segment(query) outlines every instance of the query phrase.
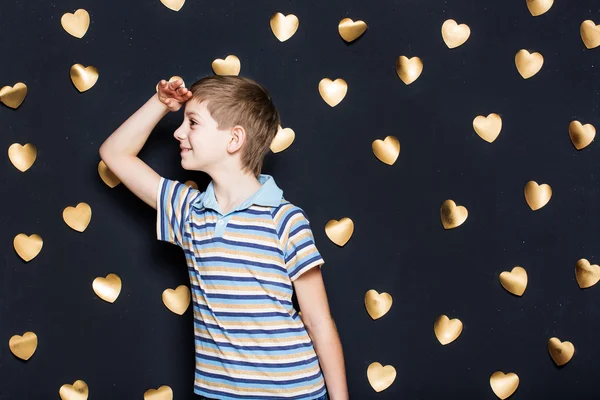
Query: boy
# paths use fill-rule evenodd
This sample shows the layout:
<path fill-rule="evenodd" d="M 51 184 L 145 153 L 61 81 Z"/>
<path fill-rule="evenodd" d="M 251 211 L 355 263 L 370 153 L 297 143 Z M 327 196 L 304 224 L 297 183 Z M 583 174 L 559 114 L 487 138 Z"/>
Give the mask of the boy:
<path fill-rule="evenodd" d="M 170 82 L 160 81 L 157 92 L 101 145 L 99 152 L 103 161 L 128 189 L 157 211 L 157 239 L 183 247 L 188 267 L 193 303 L 196 364 L 194 390 L 203 399 L 327 399 L 348 399 L 343 353 L 338 333 L 330 313 L 320 267 L 324 262 L 315 245 L 309 222 L 302 209 L 287 202 L 271 176 L 260 173 L 263 161 L 280 123 L 280 117 L 267 91 L 252 79 L 235 76 L 210 76 L 197 81 L 188 91 L 181 79 Z M 212 179 L 205 192 L 160 176 L 137 156 L 155 126 L 169 111 L 176 112 L 185 104 L 184 123 L 173 133 L 181 149 L 181 164 L 184 169 L 206 172 Z M 291 299 L 294 290 L 302 313 L 301 317 L 294 308 Z"/>

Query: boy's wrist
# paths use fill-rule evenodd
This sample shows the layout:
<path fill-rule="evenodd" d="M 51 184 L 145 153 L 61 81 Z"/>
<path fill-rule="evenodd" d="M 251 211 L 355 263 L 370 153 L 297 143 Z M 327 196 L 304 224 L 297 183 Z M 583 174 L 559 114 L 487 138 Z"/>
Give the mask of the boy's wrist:
<path fill-rule="evenodd" d="M 161 99 L 161 97 L 159 93 L 157 92 L 153 97 L 160 105 L 160 106 L 165 115 L 166 114 L 170 111 L 168 107 Z"/>

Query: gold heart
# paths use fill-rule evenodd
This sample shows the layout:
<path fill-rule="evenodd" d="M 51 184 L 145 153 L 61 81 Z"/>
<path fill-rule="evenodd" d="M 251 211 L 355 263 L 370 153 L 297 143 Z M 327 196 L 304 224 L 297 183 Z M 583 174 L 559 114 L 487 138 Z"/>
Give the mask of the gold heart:
<path fill-rule="evenodd" d="M 228 55 L 225 60 L 221 59 L 215 59 L 212 63 L 212 68 L 216 75 L 232 75 L 236 76 L 239 75 L 241 69 L 241 65 L 240 61 L 238 57 L 234 55 Z"/>
<path fill-rule="evenodd" d="M 40 252 L 42 248 L 43 244 L 42 238 L 39 235 L 35 234 L 28 236 L 26 234 L 20 233 L 14 238 L 13 243 L 14 248 L 19 256 L 25 261 L 27 262 L 31 260 L 37 256 Z"/>
<path fill-rule="evenodd" d="M 532 16 L 537 16 L 541 15 L 545 13 L 552 7 L 554 0 L 527 0 L 527 6 Z"/>
<path fill-rule="evenodd" d="M 161 3 L 164 5 L 168 8 L 174 11 L 178 11 L 181 9 L 185 2 L 185 0 L 161 0 Z"/>
<path fill-rule="evenodd" d="M 297 30 L 299 25 L 299 20 L 295 15 L 291 14 L 284 16 L 282 13 L 278 12 L 271 17 L 270 22 L 270 26 L 272 31 L 279 41 L 283 42 L 287 40 L 293 36 Z"/>
<path fill-rule="evenodd" d="M 458 25 L 456 21 L 452 19 L 448 19 L 443 23 L 441 31 L 443 39 L 446 44 L 450 49 L 455 48 L 465 43 L 468 39 L 470 35 L 470 29 L 468 25 L 464 24 Z"/>
<path fill-rule="evenodd" d="M 62 400 L 85 400 L 88 398 L 89 392 L 87 384 L 81 380 L 76 380 L 73 385 L 68 384 L 64 384 L 59 390 L 59 394 Z"/>
<path fill-rule="evenodd" d="M 338 78 L 333 81 L 328 78 L 324 78 L 319 82 L 318 89 L 320 94 L 324 101 L 332 107 L 336 106 L 338 104 L 343 100 L 347 93 L 348 86 L 345 80 L 341 78 Z"/>
<path fill-rule="evenodd" d="M 333 219 L 328 222 L 325 227 L 326 234 L 332 242 L 340 246 L 344 246 L 352 236 L 354 230 L 354 226 L 353 221 L 349 218 L 345 217 L 338 221 Z"/>
<path fill-rule="evenodd" d="M 463 326 L 462 322 L 459 319 L 455 318 L 451 320 L 445 315 L 437 316 L 434 326 L 434 331 L 435 335 L 439 342 L 443 345 L 449 344 L 458 338 L 462 332 Z"/>
<path fill-rule="evenodd" d="M 600 25 L 596 25 L 592 20 L 586 20 L 581 24 L 580 29 L 580 34 L 583 41 L 587 49 L 591 49 L 600 46 Z"/>
<path fill-rule="evenodd" d="M 600 266 L 595 264 L 591 265 L 587 259 L 580 259 L 577 263 L 575 268 L 576 272 L 576 279 L 578 284 L 580 288 L 584 289 L 593 286 L 600 281 Z"/>
<path fill-rule="evenodd" d="M 23 172 L 27 170 L 32 166 L 36 159 L 37 155 L 37 151 L 36 146 L 30 143 L 23 145 L 18 143 L 14 143 L 9 147 L 8 151 L 8 155 L 11 162 L 17 169 Z"/>
<path fill-rule="evenodd" d="M 455 228 L 463 224 L 466 220 L 468 216 L 468 210 L 463 206 L 457 206 L 453 200 L 445 200 L 442 204 L 440 212 L 442 224 L 445 229 L 450 229 Z"/>
<path fill-rule="evenodd" d="M 86 33 L 89 27 L 90 23 L 90 17 L 88 12 L 84 9 L 79 9 L 72 13 L 65 13 L 61 18 L 61 24 L 64 30 L 71 35 L 78 38 L 82 38 Z"/>
<path fill-rule="evenodd" d="M 27 94 L 27 86 L 23 83 L 19 82 L 12 86 L 5 86 L 0 89 L 0 102 L 11 108 L 16 109 L 21 105 L 25 98 Z"/>
<path fill-rule="evenodd" d="M 295 139 L 295 132 L 290 128 L 283 128 L 279 125 L 278 131 L 271 143 L 270 148 L 273 153 L 277 153 L 282 151 L 288 148 L 292 144 Z"/>
<path fill-rule="evenodd" d="M 360 20 L 355 22 L 349 18 L 345 18 L 340 21 L 338 26 L 338 30 L 341 37 L 347 42 L 351 42 L 355 40 L 363 34 L 367 30 L 368 26 L 364 21 Z"/>
<path fill-rule="evenodd" d="M 512 395 L 517 389 L 519 385 L 519 377 L 515 373 L 511 373 L 505 374 L 500 371 L 496 371 L 490 378 L 490 384 L 493 390 L 497 397 L 501 399 L 505 399 Z"/>
<path fill-rule="evenodd" d="M 575 349 L 573 344 L 567 341 L 561 342 L 558 338 L 554 337 L 549 339 L 548 344 L 548 350 L 552 358 L 557 365 L 560 366 L 564 365 L 570 361 L 574 354 Z"/>
<path fill-rule="evenodd" d="M 172 82 L 178 79 L 179 79 L 183 82 L 182 86 L 185 87 L 185 84 L 182 78 L 178 76 L 172 76 L 168 81 L 168 82 Z M 157 82 L 156 87 L 156 92 L 158 92 L 159 85 Z"/>
<path fill-rule="evenodd" d="M 538 185 L 535 181 L 529 181 L 526 185 L 524 191 L 526 201 L 532 210 L 537 210 L 545 206 L 550 200 L 552 196 L 552 191 L 551 187 L 547 184 Z"/>
<path fill-rule="evenodd" d="M 408 85 L 416 81 L 421 74 L 423 69 L 423 64 L 420 58 L 418 57 L 407 58 L 406 56 L 400 56 L 396 61 L 396 70 L 397 74 L 402 81 L 407 85 Z"/>
<path fill-rule="evenodd" d="M 569 135 L 573 144 L 578 151 L 588 146 L 593 141 L 595 137 L 596 131 L 594 126 L 590 124 L 583 125 L 578 121 L 574 120 L 569 125 Z"/>
<path fill-rule="evenodd" d="M 372 144 L 372 148 L 373 152 L 378 159 L 384 163 L 390 165 L 394 164 L 400 152 L 400 144 L 397 138 L 393 136 L 387 136 L 384 140 L 376 139 Z"/>
<path fill-rule="evenodd" d="M 520 49 L 515 56 L 515 63 L 518 71 L 523 78 L 527 79 L 533 76 L 539 72 L 543 65 L 544 61 L 543 57 L 539 52 L 530 53 L 524 49 Z"/>
<path fill-rule="evenodd" d="M 70 76 L 73 83 L 80 93 L 88 90 L 95 85 L 97 81 L 99 76 L 98 71 L 95 67 L 91 66 L 85 67 L 81 64 L 74 64 L 70 70 Z"/>
<path fill-rule="evenodd" d="M 368 366 L 367 373 L 368 380 L 371 385 L 376 392 L 380 392 L 388 388 L 394 381 L 396 377 L 396 371 L 394 367 L 390 365 L 384 366 L 378 362 L 373 362 Z"/>
<path fill-rule="evenodd" d="M 189 180 L 185 182 L 184 183 L 184 184 L 189 186 L 193 188 L 194 189 L 198 190 L 198 186 L 193 180 Z"/>
<path fill-rule="evenodd" d="M 10 338 L 9 343 L 9 347 L 12 353 L 17 357 L 25 361 L 29 359 L 35 353 L 38 343 L 37 335 L 33 332 L 25 332 L 23 336 L 15 335 Z"/>
<path fill-rule="evenodd" d="M 109 169 L 108 168 L 104 162 L 105 161 L 100 161 L 98 165 L 98 172 L 101 178 L 105 184 L 111 188 L 113 188 L 120 183 L 120 181 L 118 177 Z"/>
<path fill-rule="evenodd" d="M 171 311 L 176 314 L 181 315 L 186 311 L 190 303 L 191 298 L 191 294 L 189 288 L 184 285 L 180 285 L 174 290 L 169 288 L 162 292 L 162 299 L 165 306 Z"/>
<path fill-rule="evenodd" d="M 373 320 L 379 319 L 388 312 L 392 305 L 392 298 L 389 294 L 384 292 L 380 294 L 375 290 L 371 289 L 366 292 L 364 300 L 367 311 Z"/>
<path fill-rule="evenodd" d="M 519 266 L 515 266 L 510 272 L 506 271 L 502 272 L 499 277 L 501 285 L 509 292 L 513 294 L 521 297 L 526 289 L 528 281 L 528 277 L 525 269 Z"/>
<path fill-rule="evenodd" d="M 63 210 L 63 219 L 67 225 L 78 232 L 82 232 L 86 229 L 90 222 L 91 218 L 91 208 L 87 203 L 81 202 L 75 207 L 69 206 Z"/>
<path fill-rule="evenodd" d="M 120 293 L 122 286 L 120 277 L 115 274 L 111 273 L 106 276 L 106 278 L 98 277 L 94 280 L 92 285 L 95 293 L 102 299 L 107 302 L 112 303 L 116 300 Z"/>
<path fill-rule="evenodd" d="M 168 386 L 163 385 L 156 390 L 152 389 L 147 390 L 144 394 L 144 400 L 173 400 L 173 393 L 172 389 Z"/>
<path fill-rule="evenodd" d="M 473 121 L 473 127 L 476 133 L 484 140 L 491 143 L 498 137 L 502 128 L 502 120 L 500 116 L 496 113 L 492 113 L 485 117 L 480 115 L 476 117 Z"/>

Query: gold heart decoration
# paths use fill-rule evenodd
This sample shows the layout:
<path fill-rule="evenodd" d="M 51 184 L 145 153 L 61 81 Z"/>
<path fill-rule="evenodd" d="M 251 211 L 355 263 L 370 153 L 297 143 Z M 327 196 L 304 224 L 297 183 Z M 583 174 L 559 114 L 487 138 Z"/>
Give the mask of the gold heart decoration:
<path fill-rule="evenodd" d="M 352 236 L 354 230 L 354 226 L 353 221 L 349 218 L 345 217 L 338 221 L 334 219 L 328 221 L 325 227 L 325 231 L 330 240 L 339 246 L 344 246 Z"/>
<path fill-rule="evenodd" d="M 35 234 L 28 236 L 26 234 L 20 233 L 14 238 L 13 243 L 14 248 L 17 253 L 23 260 L 27 262 L 31 260 L 37 256 L 40 252 L 43 246 L 43 242 L 41 237 L 39 235 Z"/>
<path fill-rule="evenodd" d="M 562 366 L 569 362 L 572 358 L 575 350 L 574 345 L 570 342 L 566 341 L 562 343 L 557 337 L 551 337 L 548 342 L 548 350 L 551 357 L 557 366 Z"/>
<path fill-rule="evenodd" d="M 506 271 L 502 272 L 499 277 L 501 285 L 509 292 L 517 296 L 522 296 L 527 286 L 528 281 L 528 277 L 525 269 L 519 266 L 515 266 L 510 272 Z"/>
<path fill-rule="evenodd" d="M 282 151 L 288 148 L 292 144 L 295 139 L 295 132 L 290 128 L 283 128 L 279 125 L 277 133 L 270 145 L 270 148 L 273 153 L 277 153 Z"/>
<path fill-rule="evenodd" d="M 341 78 L 338 78 L 333 81 L 328 78 L 324 78 L 319 82 L 318 89 L 320 94 L 324 101 L 332 107 L 334 107 L 342 101 L 347 94 L 348 86 L 345 80 Z"/>
<path fill-rule="evenodd" d="M 384 163 L 389 165 L 393 165 L 397 159 L 400 152 L 400 144 L 397 138 L 393 136 L 387 136 L 384 140 L 376 139 L 372 144 L 372 149 L 374 154 L 378 159 Z"/>
<path fill-rule="evenodd" d="M 588 146 L 593 141 L 595 137 L 596 131 L 594 126 L 590 124 L 583 125 L 578 121 L 574 120 L 569 125 L 569 134 L 571 141 L 578 151 Z"/>
<path fill-rule="evenodd" d="M 468 216 L 468 210 L 463 206 L 457 206 L 453 200 L 448 199 L 443 202 L 440 210 L 441 216 L 441 220 L 442 224 L 445 229 L 452 229 L 457 227 L 463 224 L 466 220 Z"/>
<path fill-rule="evenodd" d="M 552 7 L 554 0 L 526 0 L 528 8 L 532 16 L 537 16 L 541 15 L 545 13 Z"/>
<path fill-rule="evenodd" d="M 90 17 L 88 12 L 84 9 L 79 9 L 72 13 L 65 13 L 61 18 L 61 24 L 64 30 L 71 35 L 77 38 L 82 38 L 86 33 L 89 27 L 90 23 Z"/>
<path fill-rule="evenodd" d="M 500 116 L 496 113 L 492 113 L 485 117 L 481 115 L 476 117 L 473 121 L 473 127 L 476 133 L 484 140 L 490 143 L 496 140 L 502 128 L 502 120 Z"/>
<path fill-rule="evenodd" d="M 190 291 L 188 287 L 184 285 L 180 285 L 174 290 L 169 288 L 163 291 L 162 296 L 162 300 L 165 306 L 171 311 L 176 314 L 181 315 L 186 311 L 190 303 L 191 299 L 191 295 Z"/>
<path fill-rule="evenodd" d="M 194 189 L 198 190 L 198 186 L 193 180 L 189 180 L 184 183 L 184 184 L 189 186 L 193 188 Z"/>
<path fill-rule="evenodd" d="M 464 24 L 458 25 L 456 21 L 452 19 L 448 19 L 443 23 L 441 31 L 443 39 L 448 48 L 452 49 L 460 46 L 465 43 L 468 39 L 470 35 L 470 29 L 468 25 Z"/>
<path fill-rule="evenodd" d="M 152 389 L 147 390 L 144 394 L 144 400 L 173 400 L 173 391 L 169 386 L 163 385 L 156 390 Z"/>
<path fill-rule="evenodd" d="M 389 294 L 384 292 L 380 294 L 375 290 L 371 289 L 366 292 L 364 300 L 366 309 L 369 314 L 373 320 L 379 319 L 389 311 L 392 305 L 392 298 Z"/>
<path fill-rule="evenodd" d="M 443 345 L 449 344 L 458 338 L 462 332 L 463 326 L 462 322 L 456 318 L 450 320 L 446 315 L 442 315 L 437 317 L 434 325 L 434 331 L 435 335 L 439 342 Z"/>
<path fill-rule="evenodd" d="M 592 20 L 585 20 L 580 26 L 580 34 L 583 41 L 587 49 L 592 49 L 600 46 L 600 25 L 596 25 Z"/>
<path fill-rule="evenodd" d="M 368 380 L 373 389 L 377 392 L 380 392 L 388 388 L 394 381 L 396 377 L 396 371 L 394 367 L 390 365 L 383 366 L 378 362 L 373 362 L 368 366 L 367 373 Z"/>
<path fill-rule="evenodd" d="M 581 259 L 577 262 L 575 270 L 577 283 L 581 289 L 583 289 L 591 287 L 597 284 L 600 279 L 600 266 L 595 264 L 591 265 L 587 259 Z"/>
<path fill-rule="evenodd" d="M 550 200 L 552 196 L 552 191 L 551 187 L 547 184 L 538 185 L 536 181 L 529 181 L 526 185 L 524 189 L 525 198 L 527 203 L 532 210 L 537 210 L 545 206 Z"/>
<path fill-rule="evenodd" d="M 23 102 L 27 94 L 27 87 L 23 82 L 19 82 L 12 86 L 5 86 L 0 89 L 0 102 L 11 108 L 15 109 L 19 107 Z"/>
<path fill-rule="evenodd" d="M 91 215 L 92 211 L 90 206 L 87 203 L 81 202 L 75 207 L 69 206 L 63 210 L 63 219 L 67 225 L 78 232 L 82 232 L 86 229 L 89 224 L 91 219 Z"/>
<path fill-rule="evenodd" d="M 184 80 L 181 77 L 177 76 L 172 76 L 168 81 L 168 82 L 172 82 L 178 79 L 179 79 L 183 82 L 182 85 L 184 88 L 185 86 Z M 156 87 L 156 92 L 158 92 L 159 85 L 157 82 Z"/>
<path fill-rule="evenodd" d="M 367 24 L 363 21 L 359 20 L 355 22 L 349 18 L 343 18 L 338 25 L 338 29 L 339 33 L 343 40 L 347 42 L 351 42 L 355 40 L 361 36 L 368 28 Z"/>
<path fill-rule="evenodd" d="M 76 380 L 73 385 L 67 384 L 62 385 L 59 391 L 59 394 L 62 400 L 87 400 L 89 394 L 89 390 L 87 384 L 81 380 Z"/>
<path fill-rule="evenodd" d="M 239 75 L 241 68 L 241 63 L 238 57 L 234 55 L 229 55 L 224 59 L 215 59 L 212 63 L 212 68 L 216 75 L 232 75 L 236 76 Z"/>
<path fill-rule="evenodd" d="M 101 160 L 98 165 L 98 172 L 102 180 L 105 184 L 111 188 L 113 188 L 119 184 L 120 183 L 120 179 L 109 169 L 108 168 L 105 163 Z"/>
<path fill-rule="evenodd" d="M 23 336 L 17 335 L 12 336 L 9 341 L 9 347 L 11 351 L 14 355 L 20 359 L 27 361 L 35 352 L 37 348 L 38 342 L 37 335 L 33 332 L 25 332 Z"/>
<path fill-rule="evenodd" d="M 408 85 L 416 81 L 421 74 L 423 69 L 423 64 L 420 58 L 418 57 L 407 58 L 406 56 L 399 56 L 396 62 L 396 70 L 397 74 L 402 81 L 407 85 Z"/>
<path fill-rule="evenodd" d="M 524 79 L 528 79 L 538 73 L 542 67 L 544 62 L 543 56 L 539 52 L 530 53 L 524 49 L 520 49 L 515 56 L 515 62 L 517 70 Z"/>
<path fill-rule="evenodd" d="M 99 77 L 98 70 L 93 66 L 84 67 L 82 64 L 74 64 L 70 70 L 70 76 L 73 83 L 80 93 L 88 90 L 93 87 L 96 83 Z"/>
<path fill-rule="evenodd" d="M 179 11 L 183 6 L 185 2 L 185 0 L 160 0 L 163 5 L 170 9 L 174 11 Z"/>
<path fill-rule="evenodd" d="M 512 395 L 517 389 L 519 385 L 519 377 L 515 373 L 511 373 L 505 374 L 501 371 L 497 371 L 491 375 L 490 380 L 490 384 L 494 393 L 501 399 L 505 399 Z"/>
<path fill-rule="evenodd" d="M 8 156 L 11 162 L 16 168 L 22 172 L 24 172 L 32 166 L 36 159 L 37 155 L 37 151 L 36 146 L 30 143 L 23 145 L 18 143 L 14 143 L 9 147 L 8 152 Z"/>
<path fill-rule="evenodd" d="M 116 300 L 120 293 L 122 286 L 121 280 L 119 276 L 113 273 L 111 273 L 106 276 L 106 278 L 100 277 L 95 278 L 92 284 L 93 289 L 97 296 L 103 300 L 107 302 L 112 303 Z"/>
<path fill-rule="evenodd" d="M 276 37 L 280 42 L 284 42 L 293 36 L 297 30 L 299 25 L 299 20 L 295 15 L 291 14 L 284 16 L 282 13 L 278 12 L 271 17 L 270 22 L 270 26 L 272 31 Z"/>

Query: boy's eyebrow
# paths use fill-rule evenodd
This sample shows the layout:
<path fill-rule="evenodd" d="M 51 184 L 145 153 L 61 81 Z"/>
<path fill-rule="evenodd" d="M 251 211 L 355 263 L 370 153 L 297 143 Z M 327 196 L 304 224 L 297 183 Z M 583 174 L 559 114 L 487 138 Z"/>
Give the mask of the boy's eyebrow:
<path fill-rule="evenodd" d="M 194 111 L 190 111 L 186 112 L 186 115 L 195 115 L 199 117 L 200 117 L 200 115 Z"/>

